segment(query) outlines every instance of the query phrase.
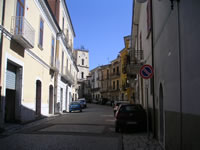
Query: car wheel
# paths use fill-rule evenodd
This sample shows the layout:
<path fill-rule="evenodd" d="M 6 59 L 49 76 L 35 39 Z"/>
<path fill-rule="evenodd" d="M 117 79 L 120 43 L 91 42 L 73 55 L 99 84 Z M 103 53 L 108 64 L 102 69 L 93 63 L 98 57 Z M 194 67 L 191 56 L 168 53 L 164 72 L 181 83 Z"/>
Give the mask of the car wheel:
<path fill-rule="evenodd" d="M 71 111 L 68 112 L 71 113 Z"/>
<path fill-rule="evenodd" d="M 82 110 L 79 111 L 82 112 Z"/>

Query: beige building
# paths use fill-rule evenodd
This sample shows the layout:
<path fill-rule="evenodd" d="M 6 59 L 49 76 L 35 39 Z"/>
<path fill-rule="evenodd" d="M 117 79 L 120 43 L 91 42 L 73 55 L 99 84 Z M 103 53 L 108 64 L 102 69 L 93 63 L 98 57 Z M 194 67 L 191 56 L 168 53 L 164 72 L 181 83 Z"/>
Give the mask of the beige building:
<path fill-rule="evenodd" d="M 110 72 L 111 64 L 109 64 L 101 66 L 101 90 L 100 88 L 101 97 L 102 99 L 106 99 L 110 100 L 111 97 L 110 92 L 111 87 Z"/>
<path fill-rule="evenodd" d="M 101 70 L 100 72 L 101 67 L 97 67 L 92 70 L 90 72 L 92 80 L 91 83 L 91 90 L 92 98 L 95 100 L 100 101 L 101 97 L 100 88 L 101 90 L 101 80 L 100 82 L 101 74 Z"/>
<path fill-rule="evenodd" d="M 1 33 L 3 32 L 2 44 L 1 81 L 1 88 L 2 86 L 1 94 L 2 98 L 1 101 L 0 116 L 1 126 L 3 126 L 4 122 L 26 122 L 42 116 L 47 116 L 56 112 L 67 110 L 67 107 L 72 98 L 73 93 L 75 96 L 75 88 L 77 71 L 78 71 L 73 59 L 72 53 L 73 49 L 73 39 L 75 35 L 67 9 L 65 1 L 61 0 L 58 7 L 60 8 L 59 17 L 54 15 L 56 13 L 51 10 L 51 5 L 49 5 L 47 1 L 33 0 L 7 0 L 5 3 L 5 9 L 4 24 L 0 26 Z"/>
<path fill-rule="evenodd" d="M 86 87 L 85 82 L 86 79 L 87 81 L 87 77 L 89 74 L 89 51 L 84 49 L 77 49 L 75 50 L 74 51 L 74 55 L 76 63 L 77 66 L 79 71 L 78 70 L 78 74 L 77 76 L 79 89 L 78 92 L 79 98 L 85 97 L 85 92 L 84 92 Z"/>

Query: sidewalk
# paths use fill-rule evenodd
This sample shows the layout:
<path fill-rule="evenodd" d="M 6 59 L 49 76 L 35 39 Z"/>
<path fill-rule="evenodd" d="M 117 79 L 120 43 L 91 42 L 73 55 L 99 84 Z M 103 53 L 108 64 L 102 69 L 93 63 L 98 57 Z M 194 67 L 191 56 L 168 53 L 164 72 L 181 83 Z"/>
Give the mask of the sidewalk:
<path fill-rule="evenodd" d="M 42 123 L 55 119 L 58 117 L 62 116 L 62 114 L 55 114 L 57 115 L 52 115 L 47 117 L 36 120 L 34 120 L 31 122 L 23 124 L 16 124 L 8 123 L 5 125 L 4 132 L 0 133 L 0 137 L 8 136 L 9 135 L 19 131 L 23 129 L 30 128 L 28 127 L 36 126 Z"/>
<path fill-rule="evenodd" d="M 160 145 L 157 140 L 150 138 L 148 139 L 146 134 L 144 133 L 140 133 L 142 134 L 123 134 L 123 150 L 163 150 L 163 149 Z"/>

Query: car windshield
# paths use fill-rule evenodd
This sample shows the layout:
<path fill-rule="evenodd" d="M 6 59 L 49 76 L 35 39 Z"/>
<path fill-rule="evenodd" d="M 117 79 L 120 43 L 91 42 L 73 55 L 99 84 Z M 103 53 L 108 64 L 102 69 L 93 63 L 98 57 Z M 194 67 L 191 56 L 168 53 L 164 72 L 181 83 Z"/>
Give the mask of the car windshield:
<path fill-rule="evenodd" d="M 79 103 L 77 102 L 71 102 L 71 105 L 79 105 Z"/>

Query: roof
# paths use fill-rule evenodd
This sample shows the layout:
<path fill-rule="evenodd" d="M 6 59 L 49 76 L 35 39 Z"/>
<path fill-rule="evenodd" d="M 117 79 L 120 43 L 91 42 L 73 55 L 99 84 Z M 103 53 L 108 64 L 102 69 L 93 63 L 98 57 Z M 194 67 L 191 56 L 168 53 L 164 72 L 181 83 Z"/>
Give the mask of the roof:
<path fill-rule="evenodd" d="M 56 19 L 54 14 L 53 13 L 47 0 L 44 0 L 45 3 L 54 21 L 54 22 L 56 25 L 59 31 L 61 31 L 60 27 Z"/>
<path fill-rule="evenodd" d="M 68 14 L 71 26 L 73 31 L 74 37 L 76 36 L 75 33 L 71 19 L 70 14 L 68 10 L 68 8 L 65 0 L 63 0 L 65 5 L 66 11 L 67 9 L 67 14 Z"/>

